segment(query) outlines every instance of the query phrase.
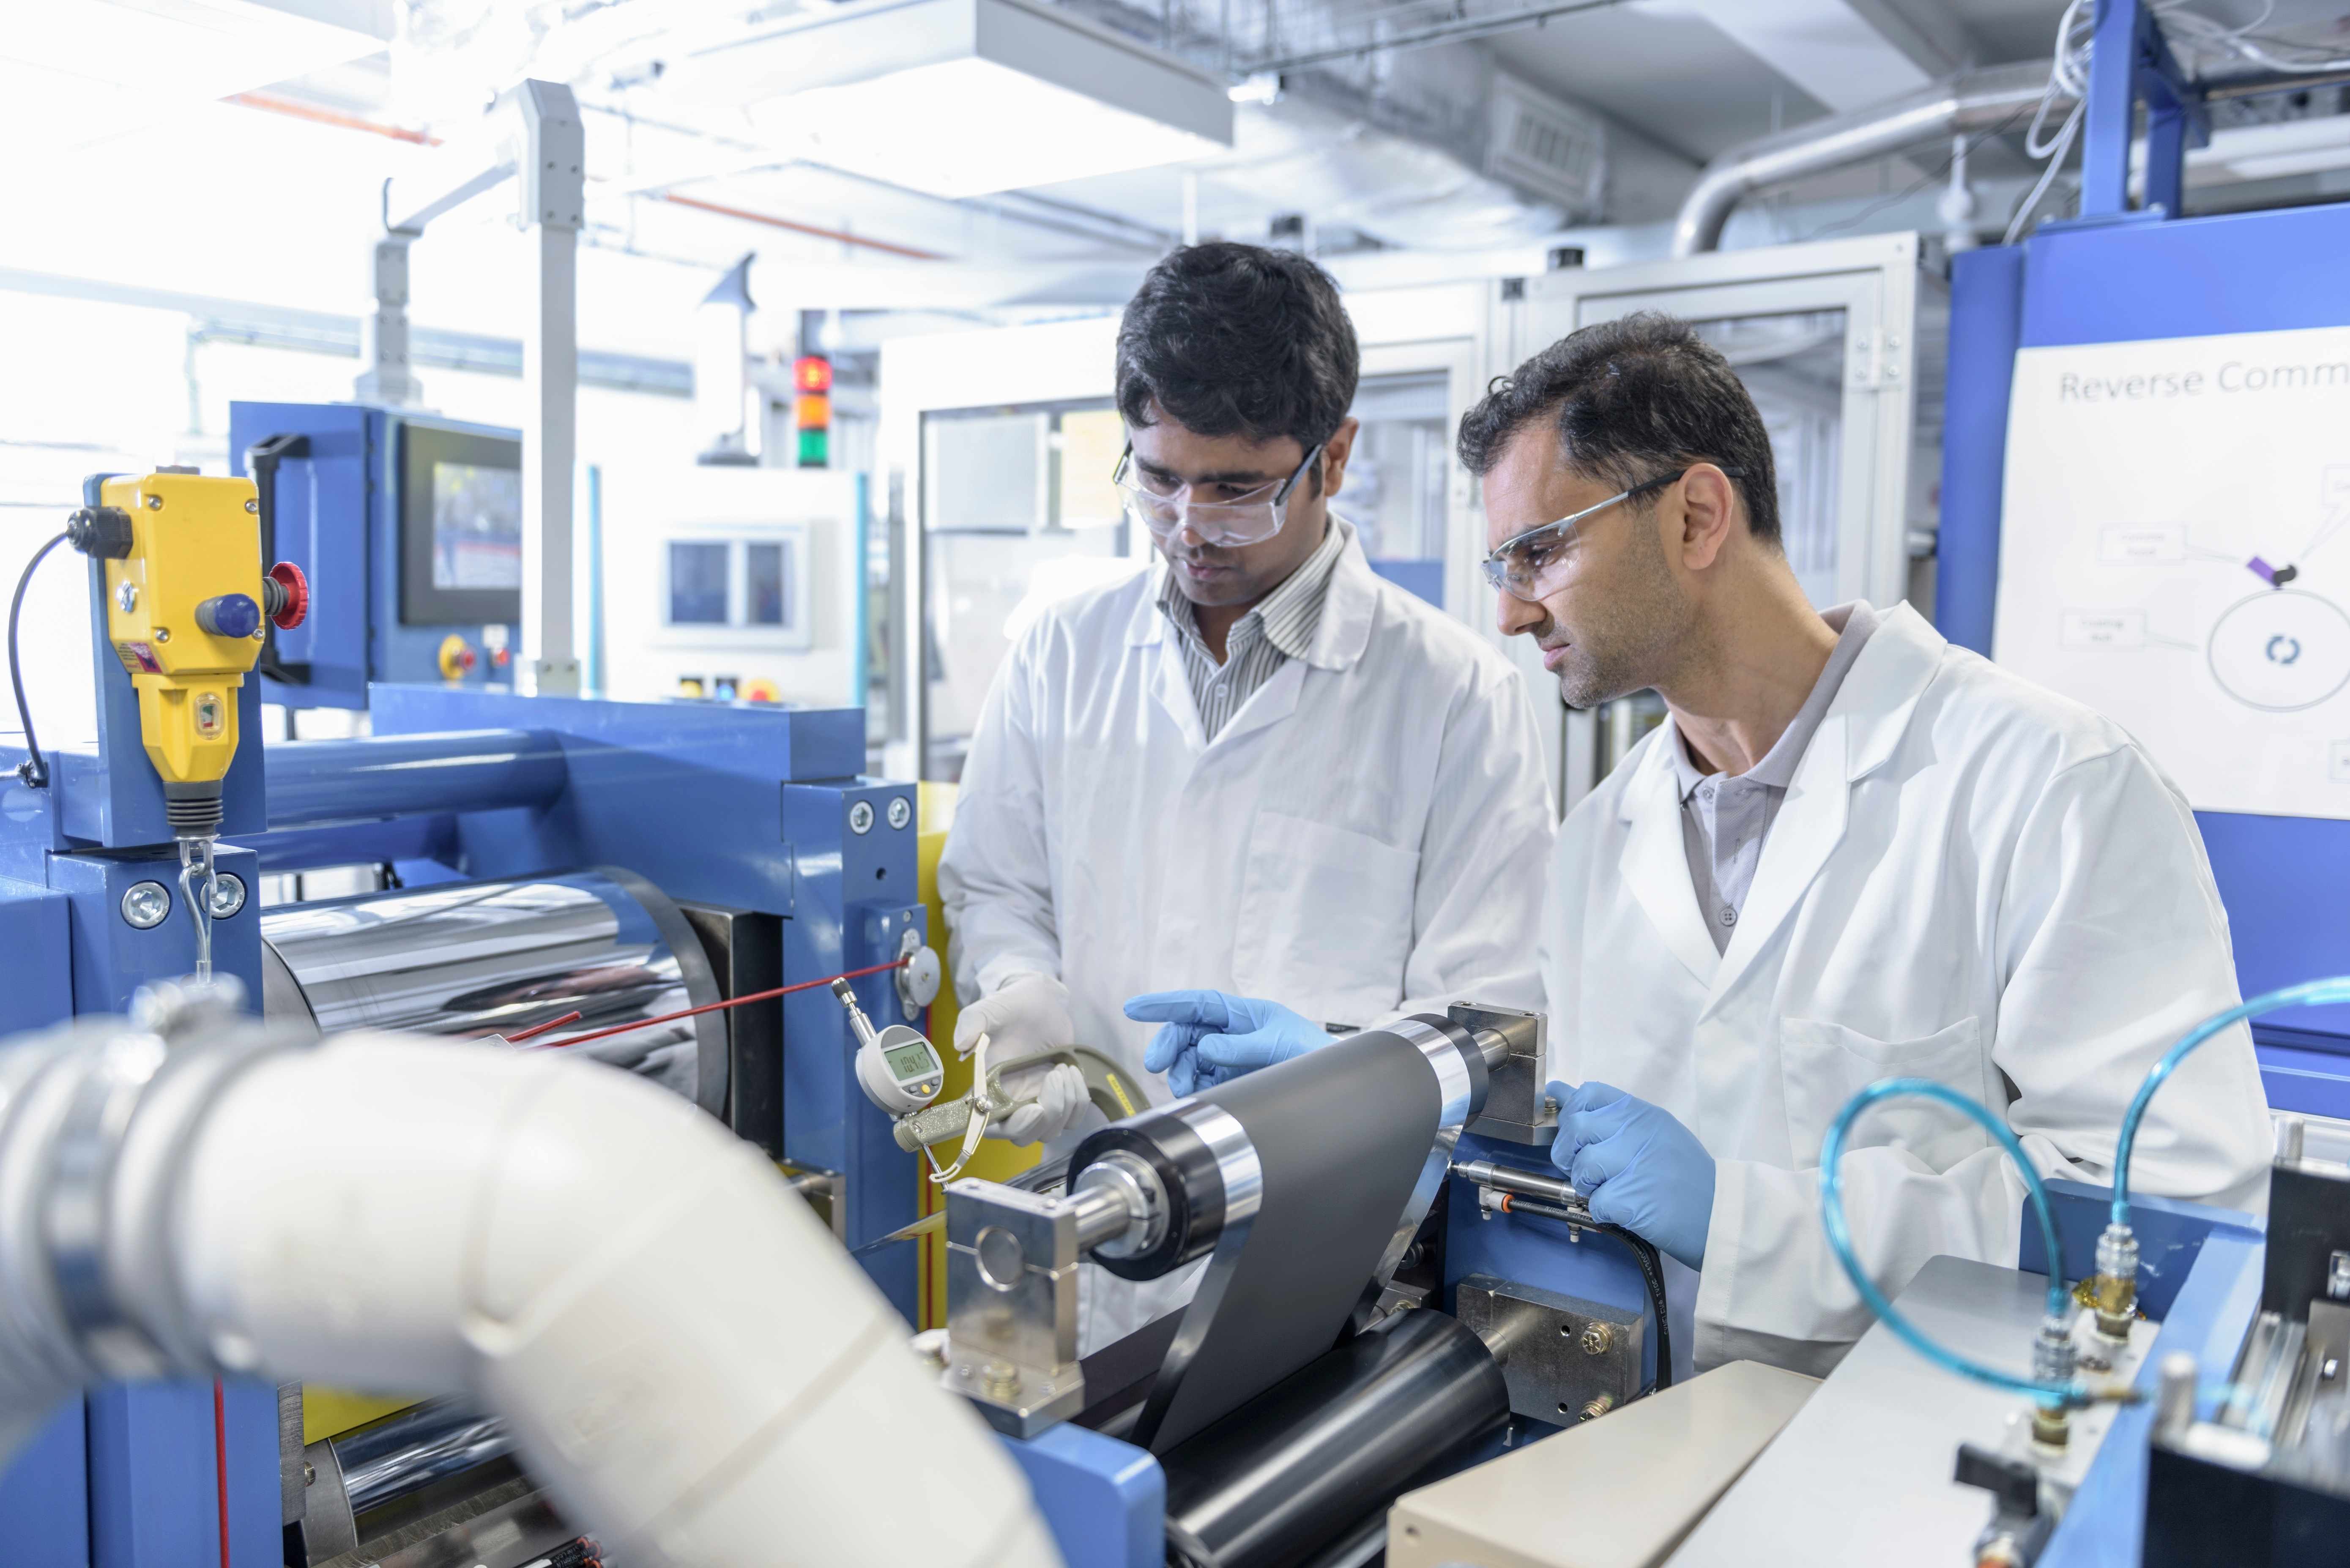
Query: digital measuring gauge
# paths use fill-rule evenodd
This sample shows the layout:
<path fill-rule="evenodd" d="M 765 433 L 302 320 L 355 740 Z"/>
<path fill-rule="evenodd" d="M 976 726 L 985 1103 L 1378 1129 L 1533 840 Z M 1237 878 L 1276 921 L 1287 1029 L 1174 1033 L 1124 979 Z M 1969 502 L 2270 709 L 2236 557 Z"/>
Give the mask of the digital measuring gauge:
<path fill-rule="evenodd" d="M 845 981 L 836 981 L 832 990 L 848 1012 L 852 1029 L 859 1042 L 855 1069 L 859 1086 L 877 1106 L 894 1117 L 924 1108 L 943 1088 L 944 1064 L 933 1046 L 920 1033 L 903 1025 L 894 1025 L 876 1034 Z"/>

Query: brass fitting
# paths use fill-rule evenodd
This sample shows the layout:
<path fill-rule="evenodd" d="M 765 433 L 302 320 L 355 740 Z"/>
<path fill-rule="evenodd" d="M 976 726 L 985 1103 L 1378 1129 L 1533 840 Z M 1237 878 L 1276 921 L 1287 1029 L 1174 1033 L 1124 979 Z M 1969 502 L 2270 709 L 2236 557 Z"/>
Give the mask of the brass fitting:
<path fill-rule="evenodd" d="M 2139 1255 L 2134 1234 L 2128 1227 L 2109 1224 L 2100 1237 L 2096 1251 L 2097 1274 L 2088 1282 L 2087 1293 L 2099 1335 L 2115 1340 L 2127 1340 L 2135 1315 Z"/>
<path fill-rule="evenodd" d="M 2035 1444 L 2060 1449 L 2065 1448 L 2069 1441 L 2069 1413 L 2062 1407 L 2034 1406 L 2032 1427 L 2033 1440 Z"/>

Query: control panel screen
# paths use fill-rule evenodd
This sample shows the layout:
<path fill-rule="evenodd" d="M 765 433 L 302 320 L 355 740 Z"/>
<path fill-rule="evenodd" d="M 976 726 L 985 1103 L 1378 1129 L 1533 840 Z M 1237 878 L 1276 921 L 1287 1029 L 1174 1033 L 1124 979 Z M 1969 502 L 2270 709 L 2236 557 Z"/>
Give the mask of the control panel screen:
<path fill-rule="evenodd" d="M 522 580 L 521 488 L 518 470 L 443 461 L 432 463 L 432 577 L 435 589 L 518 589 Z"/>
<path fill-rule="evenodd" d="M 518 438 L 478 429 L 452 428 L 422 419 L 402 419 L 396 427 L 400 453 L 394 490 L 400 540 L 399 623 L 418 628 L 513 626 L 519 622 L 523 576 L 521 454 Z"/>

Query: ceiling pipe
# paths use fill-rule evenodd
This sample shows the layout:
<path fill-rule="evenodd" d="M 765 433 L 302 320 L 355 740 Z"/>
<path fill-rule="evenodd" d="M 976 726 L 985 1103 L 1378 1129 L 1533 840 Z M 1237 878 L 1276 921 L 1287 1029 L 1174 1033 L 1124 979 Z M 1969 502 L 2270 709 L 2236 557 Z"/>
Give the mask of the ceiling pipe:
<path fill-rule="evenodd" d="M 1950 135 L 1998 130 L 2012 121 L 2019 129 L 2050 90 L 2050 69 L 2045 62 L 2027 62 L 1960 73 L 1923 88 L 1732 148 L 1709 163 L 1683 203 L 1675 223 L 1670 254 L 1677 258 L 1715 250 L 1729 216 L 1740 200 L 1757 190 L 1907 150 Z M 2060 88 L 2050 107 L 2052 116 L 2069 112 L 2074 99 Z"/>

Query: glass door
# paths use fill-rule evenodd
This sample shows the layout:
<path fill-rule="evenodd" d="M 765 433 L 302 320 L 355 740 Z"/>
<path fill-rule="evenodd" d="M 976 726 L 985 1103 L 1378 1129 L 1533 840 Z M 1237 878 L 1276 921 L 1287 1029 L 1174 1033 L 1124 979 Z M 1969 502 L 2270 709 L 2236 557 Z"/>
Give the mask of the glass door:
<path fill-rule="evenodd" d="M 1772 441 L 1784 545 L 1790 564 L 1812 602 L 1824 608 L 1861 597 L 1883 609 L 1908 598 L 1930 618 L 1936 493 L 1930 481 L 1939 432 L 1921 431 L 1917 421 L 1918 369 L 1939 369 L 1939 346 L 1919 344 L 1920 296 L 1939 292 L 1941 280 L 1919 275 L 1916 235 L 1904 234 L 1709 254 L 1596 270 L 1569 269 L 1523 282 L 1519 301 L 1502 306 L 1512 317 L 1510 368 L 1575 329 L 1646 310 L 1680 316 L 1724 354 L 1754 400 Z M 1621 700 L 1626 711 L 1566 716 L 1568 766 L 1558 780 L 1563 807 L 1570 808 L 1662 715 L 1653 692 Z"/>
<path fill-rule="evenodd" d="M 922 417 L 921 514 L 925 548 L 928 745 L 921 777 L 958 782 L 982 704 L 999 667 L 1046 604 L 1122 579 L 1147 566 L 1147 543 L 1139 552 L 1110 480 L 1123 442 L 1123 423 L 1107 399 L 1065 404 L 926 412 Z"/>

